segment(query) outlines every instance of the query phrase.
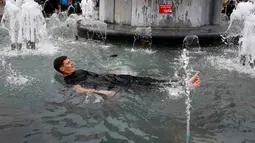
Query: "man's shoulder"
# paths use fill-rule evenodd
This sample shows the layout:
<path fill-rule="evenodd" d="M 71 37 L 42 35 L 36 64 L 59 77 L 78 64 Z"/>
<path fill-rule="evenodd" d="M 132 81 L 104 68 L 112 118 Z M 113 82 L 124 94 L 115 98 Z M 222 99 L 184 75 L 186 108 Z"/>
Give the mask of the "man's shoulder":
<path fill-rule="evenodd" d="M 85 73 L 89 71 L 82 69 L 78 69 L 74 71 L 76 72 L 74 73 Z"/>

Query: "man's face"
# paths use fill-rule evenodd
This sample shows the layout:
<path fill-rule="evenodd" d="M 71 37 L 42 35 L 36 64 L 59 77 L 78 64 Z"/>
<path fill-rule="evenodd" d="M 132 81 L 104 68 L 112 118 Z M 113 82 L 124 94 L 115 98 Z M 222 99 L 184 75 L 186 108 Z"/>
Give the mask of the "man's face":
<path fill-rule="evenodd" d="M 75 71 L 75 67 L 74 69 L 73 64 L 70 59 L 67 59 L 63 61 L 63 66 L 60 67 L 60 69 L 63 73 L 64 74 L 70 74 L 74 72 Z"/>

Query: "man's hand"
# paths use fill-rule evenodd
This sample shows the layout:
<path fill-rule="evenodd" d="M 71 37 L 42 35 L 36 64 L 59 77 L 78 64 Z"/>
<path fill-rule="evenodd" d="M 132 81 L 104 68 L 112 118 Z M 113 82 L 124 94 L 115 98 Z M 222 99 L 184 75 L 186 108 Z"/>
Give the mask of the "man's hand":
<path fill-rule="evenodd" d="M 200 87 L 200 83 L 199 76 L 200 72 L 198 72 L 190 79 L 191 83 L 191 87 L 196 88 Z"/>

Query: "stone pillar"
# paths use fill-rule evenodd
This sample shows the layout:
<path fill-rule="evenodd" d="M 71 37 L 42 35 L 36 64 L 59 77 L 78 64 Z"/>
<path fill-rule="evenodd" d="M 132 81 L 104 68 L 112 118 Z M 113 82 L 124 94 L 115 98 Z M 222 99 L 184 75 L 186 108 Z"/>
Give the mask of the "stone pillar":
<path fill-rule="evenodd" d="M 151 19 L 152 15 L 151 17 L 151 11 L 152 1 L 155 2 L 154 0 L 147 0 L 149 1 L 141 0 L 132 0 L 132 12 L 131 25 L 134 26 L 151 26 L 151 21 L 152 23 Z"/>
<path fill-rule="evenodd" d="M 131 25 L 132 5 L 132 0 L 115 0 L 115 23 L 122 24 L 124 24 Z"/>
<path fill-rule="evenodd" d="M 211 0 L 212 10 L 211 8 L 210 23 L 208 24 L 212 25 L 216 25 L 220 24 L 220 20 L 221 20 L 220 18 L 222 6 L 222 0 Z"/>
<path fill-rule="evenodd" d="M 99 20 L 102 21 L 106 22 L 107 23 L 114 23 L 114 14 L 115 4 L 115 0 L 100 0 L 99 5 Z"/>

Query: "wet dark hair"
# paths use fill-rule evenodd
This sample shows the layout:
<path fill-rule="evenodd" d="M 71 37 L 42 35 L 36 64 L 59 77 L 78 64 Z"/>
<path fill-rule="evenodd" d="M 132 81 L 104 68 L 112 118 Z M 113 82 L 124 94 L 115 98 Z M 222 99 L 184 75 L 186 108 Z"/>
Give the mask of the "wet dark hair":
<path fill-rule="evenodd" d="M 63 74 L 63 73 L 60 69 L 61 66 L 63 66 L 64 59 L 65 61 L 67 58 L 67 56 L 61 56 L 59 57 L 54 60 L 53 65 L 56 71 L 57 71 Z"/>

